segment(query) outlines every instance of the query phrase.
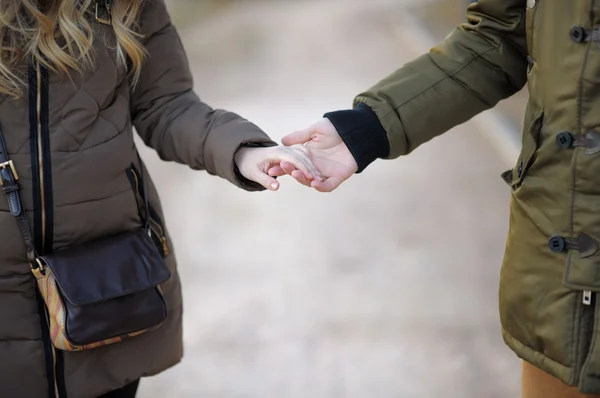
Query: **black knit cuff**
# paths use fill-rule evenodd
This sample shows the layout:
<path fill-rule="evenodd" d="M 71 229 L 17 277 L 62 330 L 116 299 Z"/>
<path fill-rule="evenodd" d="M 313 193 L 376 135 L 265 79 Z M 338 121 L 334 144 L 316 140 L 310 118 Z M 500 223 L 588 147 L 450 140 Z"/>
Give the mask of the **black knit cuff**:
<path fill-rule="evenodd" d="M 355 159 L 358 165 L 358 173 L 362 172 L 368 165 L 378 158 L 384 158 L 388 156 L 390 150 L 387 135 L 378 118 L 374 111 L 367 105 L 360 103 L 353 109 L 325 113 L 324 117 L 328 118 L 336 128 L 342 139 Z"/>

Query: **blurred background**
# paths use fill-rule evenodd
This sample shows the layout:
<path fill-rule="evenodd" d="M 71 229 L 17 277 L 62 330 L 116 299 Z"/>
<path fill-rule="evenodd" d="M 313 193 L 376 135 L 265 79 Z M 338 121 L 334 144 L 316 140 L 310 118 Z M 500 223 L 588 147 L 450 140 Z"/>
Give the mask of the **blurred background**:
<path fill-rule="evenodd" d="M 161 195 L 184 283 L 186 356 L 180 366 L 141 383 L 140 398 L 325 398 L 518 397 L 520 389 L 520 361 L 502 342 L 497 305 L 498 280 L 507 229 L 509 191 L 499 176 L 515 162 L 526 95 L 522 92 L 422 147 L 406 158 L 376 162 L 333 193 L 323 195 L 283 178 L 280 192 L 246 193 L 220 179 L 173 164 L 161 162 L 147 147 L 142 151 L 155 180 L 163 180 Z M 463 19 L 468 0 L 168 0 L 173 20 L 180 32 L 194 72 L 197 92 L 209 104 L 236 112 L 256 123 L 276 140 L 295 129 L 304 127 L 328 111 L 350 107 L 353 97 L 444 38 Z"/>

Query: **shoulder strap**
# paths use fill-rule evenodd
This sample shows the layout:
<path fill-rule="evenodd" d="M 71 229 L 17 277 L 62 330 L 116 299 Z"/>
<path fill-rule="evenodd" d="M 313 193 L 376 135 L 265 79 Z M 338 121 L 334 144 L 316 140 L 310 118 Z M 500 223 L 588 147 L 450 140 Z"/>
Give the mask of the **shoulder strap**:
<path fill-rule="evenodd" d="M 13 162 L 9 159 L 4 137 L 0 127 L 0 186 L 4 194 L 7 195 L 10 213 L 16 217 L 18 224 L 26 246 L 28 261 L 32 264 L 35 262 L 36 254 L 29 223 L 26 215 L 21 203 L 19 192 L 20 187 L 18 181 L 19 178 Z"/>

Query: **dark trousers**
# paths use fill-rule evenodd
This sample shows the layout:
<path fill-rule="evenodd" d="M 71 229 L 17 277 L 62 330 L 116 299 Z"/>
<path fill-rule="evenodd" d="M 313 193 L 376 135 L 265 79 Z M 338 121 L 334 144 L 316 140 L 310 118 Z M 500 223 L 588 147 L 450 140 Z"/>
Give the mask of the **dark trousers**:
<path fill-rule="evenodd" d="M 140 380 L 138 380 L 122 388 L 108 393 L 103 395 L 98 398 L 135 398 L 139 384 Z"/>

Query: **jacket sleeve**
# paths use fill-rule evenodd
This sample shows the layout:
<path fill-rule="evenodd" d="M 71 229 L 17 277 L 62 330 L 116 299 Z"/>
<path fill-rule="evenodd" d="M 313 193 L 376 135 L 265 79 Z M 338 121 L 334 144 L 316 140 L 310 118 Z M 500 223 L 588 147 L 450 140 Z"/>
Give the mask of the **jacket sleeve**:
<path fill-rule="evenodd" d="M 146 145 L 156 150 L 161 159 L 185 164 L 195 170 L 205 170 L 210 174 L 222 177 L 246 190 L 264 190 L 261 186 L 245 179 L 239 174 L 234 163 L 234 155 L 241 146 L 271 146 L 276 145 L 261 129 L 234 113 L 219 109 L 214 109 L 200 100 L 193 90 L 193 80 L 186 54 L 178 34 L 170 19 L 164 0 L 146 0 L 140 17 L 141 25 L 142 41 L 148 55 L 137 84 L 133 91 L 131 102 L 132 119 L 136 130 Z"/>
<path fill-rule="evenodd" d="M 354 110 L 326 114 L 335 125 L 358 162 L 360 170 L 377 158 L 395 158 L 409 153 L 422 144 L 471 118 L 517 92 L 525 85 L 527 65 L 525 16 L 527 0 L 479 0 L 467 8 L 467 21 L 456 29 L 443 41 L 427 53 L 408 63 L 354 99 Z M 350 118 L 356 119 L 354 123 L 349 123 Z"/>

